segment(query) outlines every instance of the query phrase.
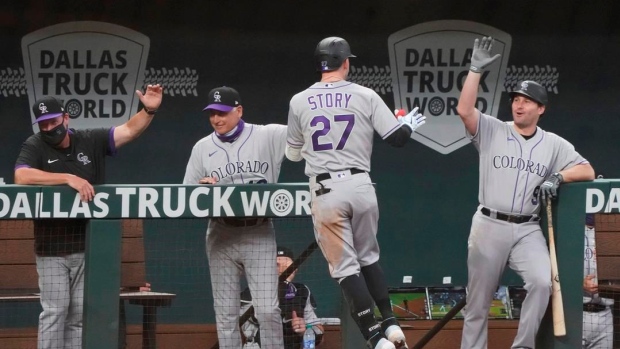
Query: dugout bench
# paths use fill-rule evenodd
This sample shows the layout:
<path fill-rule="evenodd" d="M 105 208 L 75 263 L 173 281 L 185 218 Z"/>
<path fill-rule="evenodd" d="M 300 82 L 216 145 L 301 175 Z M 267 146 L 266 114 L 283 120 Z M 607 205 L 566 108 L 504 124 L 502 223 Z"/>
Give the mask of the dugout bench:
<path fill-rule="evenodd" d="M 156 349 L 157 307 L 169 307 L 176 295 L 171 293 L 139 291 L 140 287 L 145 285 L 147 281 L 146 276 L 144 242 L 143 237 L 143 221 L 139 219 L 126 219 L 121 221 L 122 231 L 121 266 L 121 277 L 119 298 L 122 302 L 126 301 L 130 304 L 142 306 L 142 349 Z M 0 302 L 40 302 L 34 249 L 33 220 L 0 220 L 0 276 Z M 13 328 L 0 330 L 0 348 L 19 347 L 13 342 L 17 341 L 28 343 L 27 347 L 32 347 L 31 339 L 36 344 L 37 332 Z M 119 332 L 121 337 L 125 335 L 125 328 L 120 328 Z M 120 318 L 120 323 L 124 326 L 124 318 Z"/>

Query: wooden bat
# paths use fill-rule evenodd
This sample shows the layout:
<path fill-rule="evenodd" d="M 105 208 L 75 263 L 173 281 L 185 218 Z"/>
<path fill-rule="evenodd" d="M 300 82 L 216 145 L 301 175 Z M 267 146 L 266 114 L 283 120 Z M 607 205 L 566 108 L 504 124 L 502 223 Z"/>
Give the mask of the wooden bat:
<path fill-rule="evenodd" d="M 548 199 L 546 208 L 548 225 L 549 245 L 551 263 L 552 289 L 552 310 L 554 334 L 557 337 L 566 335 L 565 317 L 563 307 L 563 298 L 562 298 L 556 253 L 554 235 L 551 206 L 551 200 Z"/>

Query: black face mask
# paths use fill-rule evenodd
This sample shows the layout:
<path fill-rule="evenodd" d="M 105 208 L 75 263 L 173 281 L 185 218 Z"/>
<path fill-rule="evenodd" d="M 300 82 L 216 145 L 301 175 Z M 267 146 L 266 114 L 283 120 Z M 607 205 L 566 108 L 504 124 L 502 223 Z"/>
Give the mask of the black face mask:
<path fill-rule="evenodd" d="M 64 139 L 67 133 L 67 129 L 65 128 L 64 123 L 62 123 L 50 130 L 46 131 L 40 131 L 41 139 L 50 146 L 55 147 L 59 145 Z"/>

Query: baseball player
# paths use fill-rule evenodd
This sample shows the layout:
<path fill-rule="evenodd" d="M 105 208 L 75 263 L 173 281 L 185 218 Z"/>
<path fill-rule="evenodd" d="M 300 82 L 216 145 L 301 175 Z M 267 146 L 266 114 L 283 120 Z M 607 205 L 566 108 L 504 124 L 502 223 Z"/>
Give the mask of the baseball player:
<path fill-rule="evenodd" d="M 540 227 L 538 213 L 542 204 L 556 197 L 561 182 L 590 180 L 594 179 L 594 171 L 587 160 L 580 155 L 569 142 L 536 126 L 545 111 L 548 99 L 545 88 L 533 81 L 521 81 L 515 90 L 510 93 L 513 121 L 504 122 L 482 113 L 475 107 L 480 80 L 484 68 L 498 59 L 500 55 L 491 56 L 492 38 L 475 39 L 471 60 L 471 66 L 461 92 L 457 110 L 464 124 L 468 136 L 480 154 L 479 206 L 473 217 L 468 243 L 468 287 L 467 304 L 461 348 L 487 348 L 487 325 L 490 302 L 507 263 L 524 281 L 527 295 L 523 303 L 518 331 L 512 348 L 534 348 L 536 334 L 548 303 L 551 291 L 551 271 L 549 253 Z"/>
<path fill-rule="evenodd" d="M 299 349 L 302 345 L 302 338 L 306 329 L 306 324 L 312 324 L 312 330 L 315 332 L 317 348 L 323 339 L 323 327 L 315 312 L 316 304 L 314 297 L 307 285 L 301 283 L 293 282 L 296 272 L 295 270 L 287 279 L 280 283 L 279 288 L 279 302 L 282 313 L 282 322 L 284 337 L 284 349 Z M 242 330 L 246 339 L 243 349 L 252 349 L 261 348 L 261 341 L 258 331 L 260 324 L 255 317 L 251 317 L 246 323 L 242 325 Z M 281 274 L 293 263 L 294 255 L 291 250 L 283 246 L 278 246 L 277 251 L 276 260 L 278 268 L 278 273 Z M 241 312 L 242 314 L 251 306 L 252 296 L 247 288 L 241 293 Z"/>
<path fill-rule="evenodd" d="M 238 349 L 242 346 L 238 322 L 239 317 L 240 273 L 244 272 L 251 292 L 256 317 L 261 325 L 260 329 L 263 348 L 283 348 L 282 325 L 278 303 L 278 274 L 275 258 L 276 252 L 275 231 L 270 220 L 259 217 L 251 218 L 219 218 L 211 219 L 207 228 L 206 247 L 210 270 L 219 343 L 222 349 Z M 208 112 L 210 123 L 215 131 L 197 142 L 193 148 L 185 173 L 183 184 L 230 184 L 275 183 L 278 178 L 285 151 L 286 125 L 256 125 L 242 121 L 243 110 L 238 92 L 230 87 L 218 87 L 211 90 L 208 95 L 209 103 L 203 110 Z"/>
<path fill-rule="evenodd" d="M 340 285 L 351 312 L 370 348 L 385 349 L 397 347 L 406 349 L 405 337 L 392 312 L 385 278 L 379 263 L 379 247 L 376 238 L 379 214 L 375 190 L 369 175 L 374 131 L 393 146 L 402 148 L 416 128 L 424 124 L 426 118 L 417 112 L 417 108 L 405 116 L 397 119 L 378 95 L 372 90 L 346 80 L 350 68 L 349 58 L 353 57 L 348 42 L 341 38 L 329 37 L 319 42 L 314 55 L 317 71 L 321 72 L 321 80 L 295 96 L 291 99 L 288 119 L 287 156 L 292 161 L 306 160 L 305 173 L 310 179 L 310 187 L 312 198 L 312 213 L 315 237 L 329 265 L 330 274 Z M 385 320 L 379 325 L 373 313 L 373 300 Z"/>
<path fill-rule="evenodd" d="M 583 326 L 582 349 L 611 349 L 613 346 L 613 318 L 611 310 L 613 306 L 613 299 L 605 298 L 599 296 L 598 291 L 597 268 L 596 259 L 594 214 L 587 214 L 584 239 L 584 279 L 583 288 L 584 292 L 583 299 Z"/>

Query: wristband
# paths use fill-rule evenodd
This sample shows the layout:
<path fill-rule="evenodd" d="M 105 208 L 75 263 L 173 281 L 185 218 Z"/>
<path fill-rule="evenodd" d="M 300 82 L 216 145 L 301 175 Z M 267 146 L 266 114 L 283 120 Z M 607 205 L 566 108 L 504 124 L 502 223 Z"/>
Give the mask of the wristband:
<path fill-rule="evenodd" d="M 146 113 L 150 115 L 155 115 L 155 114 L 157 111 L 157 109 L 153 110 L 150 110 L 145 107 L 143 108 Z"/>

